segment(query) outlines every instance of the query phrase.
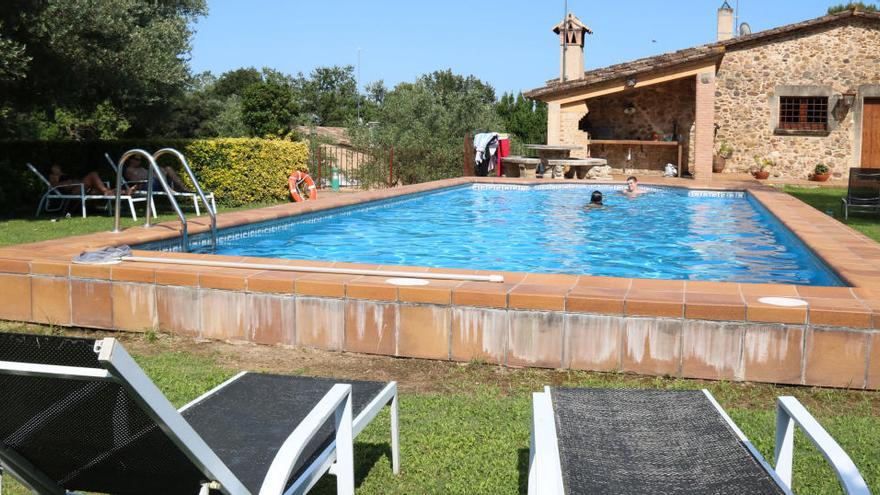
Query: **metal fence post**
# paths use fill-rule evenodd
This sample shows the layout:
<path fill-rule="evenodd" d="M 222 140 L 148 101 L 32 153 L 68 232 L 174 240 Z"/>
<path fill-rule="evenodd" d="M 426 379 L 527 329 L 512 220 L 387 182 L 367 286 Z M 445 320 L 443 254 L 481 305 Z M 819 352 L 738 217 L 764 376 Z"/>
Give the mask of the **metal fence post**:
<path fill-rule="evenodd" d="M 393 144 L 390 149 L 389 166 L 388 186 L 393 188 L 393 167 L 394 151 Z"/>
<path fill-rule="evenodd" d="M 320 189 L 321 187 L 322 165 L 322 147 L 320 143 L 318 143 L 317 150 L 317 188 Z"/>

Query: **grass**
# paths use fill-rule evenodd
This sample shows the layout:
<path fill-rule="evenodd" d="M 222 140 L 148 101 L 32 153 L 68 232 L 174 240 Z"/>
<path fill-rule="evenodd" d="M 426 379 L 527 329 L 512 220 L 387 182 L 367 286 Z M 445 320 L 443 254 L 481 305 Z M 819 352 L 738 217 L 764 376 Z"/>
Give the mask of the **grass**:
<path fill-rule="evenodd" d="M 792 186 L 785 186 L 784 191 L 817 209 L 826 213 L 880 243 L 880 218 L 863 213 L 851 213 L 848 221 L 844 221 L 841 200 L 846 194 L 846 188 L 812 188 Z"/>
<path fill-rule="evenodd" d="M 35 242 L 72 236 L 112 230 L 114 225 L 114 217 L 101 213 L 90 212 L 88 218 L 82 218 L 77 212 L 73 212 L 70 219 L 62 215 L 34 217 L 22 215 L 16 218 L 0 220 L 0 247 L 9 245 Z M 144 221 L 144 213 L 142 206 L 137 206 L 138 221 L 133 221 L 128 214 L 127 206 L 123 211 L 121 222 L 122 228 L 143 225 Z M 251 204 L 247 206 L 234 208 L 218 206 L 218 213 L 271 206 L 273 204 Z M 177 221 L 176 214 L 160 210 L 156 221 Z M 188 218 L 195 217 L 194 210 L 190 209 L 183 212 Z M 160 199 L 157 199 L 157 208 L 160 207 Z M 182 209 L 187 206 L 182 204 Z M 206 214 L 203 209 L 202 215 Z"/>
<path fill-rule="evenodd" d="M 394 367 L 442 366 L 446 393 L 414 390 L 401 392 L 400 417 L 402 474 L 396 477 L 391 474 L 387 411 L 378 417 L 356 440 L 356 473 L 358 494 L 460 493 L 468 494 L 525 493 L 528 460 L 531 393 L 545 384 L 600 387 L 646 387 L 668 389 L 708 388 L 767 459 L 772 460 L 775 422 L 774 398 L 779 395 L 796 395 L 852 457 L 875 493 L 880 489 L 880 393 L 756 384 L 636 377 L 631 375 L 525 369 L 507 370 L 478 363 L 464 365 L 388 358 L 370 358 L 345 355 L 345 359 L 363 359 L 362 376 L 371 376 L 377 359 L 384 359 Z M 151 338 L 118 334 L 143 368 L 175 406 L 179 406 L 239 371 L 230 352 L 295 353 L 270 347 L 230 346 L 219 343 L 194 343 L 188 339 L 161 335 Z M 821 494 L 841 493 L 834 475 L 821 456 L 800 433 L 796 438 L 794 488 L 798 493 Z M 0 331 L 60 331 L 46 327 L 0 323 Z M 336 493 L 333 477 L 325 476 L 313 493 L 324 494 Z M 25 494 L 22 488 L 6 476 L 3 487 L 6 494 Z M 342 359 L 340 354 L 326 352 L 325 360 Z"/>

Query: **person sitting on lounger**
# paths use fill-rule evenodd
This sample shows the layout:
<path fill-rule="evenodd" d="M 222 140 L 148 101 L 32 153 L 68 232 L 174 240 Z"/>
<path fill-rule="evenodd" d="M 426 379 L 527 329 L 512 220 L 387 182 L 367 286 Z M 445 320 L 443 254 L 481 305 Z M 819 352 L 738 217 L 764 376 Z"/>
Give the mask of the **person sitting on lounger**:
<path fill-rule="evenodd" d="M 626 188 L 621 192 L 625 195 L 631 198 L 635 197 L 642 194 L 648 191 L 639 188 L 638 179 L 634 176 L 629 176 L 626 181 Z"/>
<path fill-rule="evenodd" d="M 116 193 L 107 187 L 95 171 L 90 172 L 84 177 L 78 181 L 69 177 L 68 175 L 64 173 L 59 165 L 55 164 L 50 167 L 49 182 L 54 187 L 62 186 L 61 188 L 65 193 L 76 194 L 80 192 L 78 184 L 82 183 L 85 188 L 85 193 L 93 195 L 98 194 L 108 196 Z"/>
<path fill-rule="evenodd" d="M 138 155 L 132 155 L 125 161 L 123 172 L 126 181 L 133 182 L 144 182 L 148 180 L 149 170 L 143 166 L 142 157 Z M 170 166 L 160 167 L 166 178 L 173 190 L 180 192 L 188 192 L 187 187 L 174 169 Z M 157 178 L 153 178 L 153 191 L 159 191 L 163 190 L 161 184 Z"/>

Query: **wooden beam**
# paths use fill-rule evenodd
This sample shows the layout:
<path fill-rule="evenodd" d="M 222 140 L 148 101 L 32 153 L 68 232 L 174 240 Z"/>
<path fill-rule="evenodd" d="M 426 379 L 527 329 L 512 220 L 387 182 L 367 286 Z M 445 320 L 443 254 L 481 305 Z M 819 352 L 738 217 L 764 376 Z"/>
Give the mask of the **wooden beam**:
<path fill-rule="evenodd" d="M 702 62 L 697 65 L 691 65 L 675 70 L 634 76 L 637 83 L 632 87 L 627 87 L 624 79 L 620 79 L 590 87 L 585 91 L 555 98 L 546 100 L 549 103 L 555 103 L 565 107 L 575 104 L 581 104 L 587 100 L 606 95 L 663 83 L 668 81 L 690 77 L 710 71 L 714 73 L 716 68 L 715 62 L 708 63 Z"/>

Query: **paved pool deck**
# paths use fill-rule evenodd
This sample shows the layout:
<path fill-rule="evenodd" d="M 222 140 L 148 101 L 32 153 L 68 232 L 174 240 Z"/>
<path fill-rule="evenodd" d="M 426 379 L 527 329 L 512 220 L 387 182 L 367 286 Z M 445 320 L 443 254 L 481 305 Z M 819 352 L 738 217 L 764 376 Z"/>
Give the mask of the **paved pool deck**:
<path fill-rule="evenodd" d="M 71 259 L 80 252 L 110 245 L 133 245 L 179 237 L 179 222 L 166 222 L 147 229 L 141 227 L 0 248 L 0 319 L 130 331 L 155 329 L 216 339 L 300 346 L 431 359 L 480 360 L 503 365 L 632 372 L 641 374 L 858 388 L 880 389 L 880 244 L 779 190 L 752 180 L 727 179 L 704 183 L 687 179 L 645 178 L 641 183 L 719 190 L 746 190 L 812 249 L 850 287 L 829 287 L 638 279 L 530 273 L 525 265 L 522 272 L 504 272 L 504 283 L 433 280 L 423 287 L 400 287 L 386 283 L 386 277 L 183 266 L 128 262 L 107 266 L 71 264 Z M 374 191 L 329 195 L 316 201 L 220 214 L 217 227 L 226 228 L 475 182 L 509 184 L 558 183 L 562 181 L 467 177 Z M 136 251 L 139 255 L 292 265 L 481 274 L 494 272 Z M 759 301 L 768 295 L 803 299 L 805 307 L 778 307 Z M 205 216 L 188 220 L 190 235 L 209 231 Z M 565 184 L 598 182 L 566 180 Z"/>

